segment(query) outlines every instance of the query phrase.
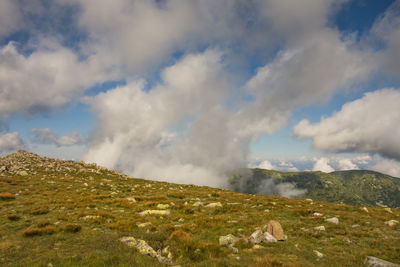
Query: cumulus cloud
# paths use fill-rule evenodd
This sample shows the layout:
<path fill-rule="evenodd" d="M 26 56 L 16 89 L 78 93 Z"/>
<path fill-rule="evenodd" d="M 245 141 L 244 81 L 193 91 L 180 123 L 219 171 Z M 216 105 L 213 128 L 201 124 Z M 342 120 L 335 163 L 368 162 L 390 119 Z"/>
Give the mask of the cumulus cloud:
<path fill-rule="evenodd" d="M 28 56 L 18 53 L 15 43 L 11 42 L 0 48 L 0 119 L 6 119 L 14 113 L 31 114 L 46 111 L 50 109 L 63 107 L 70 102 L 76 99 L 87 87 L 110 77 L 104 73 L 100 65 L 98 65 L 95 57 L 82 61 L 78 57 L 72 50 L 62 47 L 57 43 L 50 40 L 39 49 Z"/>
<path fill-rule="evenodd" d="M 258 168 L 272 170 L 277 170 L 277 167 L 272 164 L 269 160 L 264 160 L 260 162 L 256 167 Z"/>
<path fill-rule="evenodd" d="M 77 131 L 73 133 L 74 134 L 62 136 L 60 137 L 51 130 L 52 129 L 47 128 L 39 129 L 35 128 L 30 131 L 30 133 L 32 136 L 32 141 L 33 143 L 44 144 L 54 144 L 59 147 L 66 146 L 70 146 L 82 143 L 82 139 Z"/>
<path fill-rule="evenodd" d="M 0 153 L 5 152 L 11 151 L 19 149 L 23 147 L 24 143 L 20 137 L 18 132 L 14 132 L 10 133 L 0 134 Z"/>
<path fill-rule="evenodd" d="M 387 159 L 381 158 L 376 161 L 374 165 L 371 166 L 370 169 L 383 173 L 396 177 L 400 178 L 400 162 L 392 159 Z"/>
<path fill-rule="evenodd" d="M 320 171 L 328 173 L 331 172 L 335 171 L 335 169 L 331 168 L 333 167 L 329 165 L 329 159 L 324 157 L 317 159 L 314 165 L 312 170 L 315 171 Z"/>
<path fill-rule="evenodd" d="M 307 120 L 302 121 L 294 127 L 294 134 L 299 137 L 312 139 L 314 147 L 325 151 L 340 152 L 352 152 L 375 153 L 393 159 L 400 160 L 400 144 L 397 137 L 400 136 L 400 111 L 399 107 L 400 99 L 400 91 L 395 89 L 383 89 L 378 91 L 367 93 L 360 99 L 345 104 L 340 111 L 327 118 L 323 118 L 319 123 L 312 124 Z"/>

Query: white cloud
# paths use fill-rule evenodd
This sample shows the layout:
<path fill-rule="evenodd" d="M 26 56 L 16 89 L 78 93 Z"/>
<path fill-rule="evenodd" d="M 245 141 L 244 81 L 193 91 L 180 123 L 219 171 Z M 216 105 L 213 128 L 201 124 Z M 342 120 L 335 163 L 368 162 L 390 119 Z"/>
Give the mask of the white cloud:
<path fill-rule="evenodd" d="M 18 29 L 21 25 L 21 14 L 17 5 L 16 1 L 12 0 L 3 0 L 1 1 L 0 2 L 0 38 L 1 38 L 14 31 Z"/>
<path fill-rule="evenodd" d="M 48 40 L 44 47 L 27 56 L 20 54 L 12 42 L 5 46 L 0 48 L 0 111 L 1 115 L 0 119 L 6 119 L 11 115 L 15 113 L 31 114 L 44 111 L 54 108 L 59 108 L 64 106 L 78 97 L 88 87 L 109 77 L 97 63 L 95 57 L 89 58 L 85 61 L 79 60 L 77 55 L 69 49 L 61 47 L 58 44 Z"/>
<path fill-rule="evenodd" d="M 397 140 L 400 135 L 400 111 L 399 107 L 400 99 L 400 91 L 393 89 L 383 89 L 378 91 L 367 93 L 360 99 L 345 104 L 340 111 L 330 117 L 321 119 L 320 123 L 312 124 L 307 120 L 302 121 L 294 127 L 294 132 L 296 136 L 303 138 L 311 138 L 315 148 L 327 151 L 340 152 L 352 152 L 375 153 L 390 158 L 400 160 L 400 142 Z"/>
<path fill-rule="evenodd" d="M 30 133 L 32 136 L 32 141 L 33 143 L 44 144 L 54 144 L 59 147 L 66 146 L 70 146 L 82 143 L 82 140 L 78 132 L 74 132 L 73 134 L 69 135 L 62 136 L 60 137 L 51 130 L 52 129 L 47 128 L 39 129 L 35 128 L 30 131 Z"/>
<path fill-rule="evenodd" d="M 277 170 L 277 167 L 272 164 L 269 160 L 265 160 L 261 161 L 258 165 L 257 168 L 272 170 Z"/>
<path fill-rule="evenodd" d="M 13 133 L 0 134 L 0 152 L 6 152 L 19 149 L 23 147 L 24 144 L 21 138 L 20 137 L 18 132 L 11 132 Z"/>
<path fill-rule="evenodd" d="M 329 165 L 329 159 L 327 158 L 322 157 L 317 160 L 316 161 L 314 165 L 312 170 L 315 171 L 320 171 L 328 173 L 331 172 L 335 171 L 335 169 L 331 168 L 333 167 Z"/>
<path fill-rule="evenodd" d="M 374 165 L 370 167 L 370 169 L 386 174 L 396 177 L 400 178 L 400 162 L 395 160 L 389 159 L 385 159 L 381 158 L 383 159 L 378 159 Z"/>

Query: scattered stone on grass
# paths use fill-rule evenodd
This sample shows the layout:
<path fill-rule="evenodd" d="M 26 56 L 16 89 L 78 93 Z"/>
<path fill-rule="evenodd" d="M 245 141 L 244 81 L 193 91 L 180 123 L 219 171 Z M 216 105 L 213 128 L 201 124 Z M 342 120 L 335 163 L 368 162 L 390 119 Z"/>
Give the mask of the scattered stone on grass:
<path fill-rule="evenodd" d="M 323 215 L 323 214 L 316 212 L 315 213 L 314 212 L 312 216 L 315 217 L 322 217 Z"/>
<path fill-rule="evenodd" d="M 119 239 L 119 240 L 128 246 L 134 248 L 136 248 L 141 254 L 150 256 L 155 258 L 161 263 L 167 264 L 170 265 L 172 264 L 172 254 L 168 251 L 167 257 L 162 256 L 162 252 L 161 251 L 157 252 L 150 246 L 148 245 L 146 241 L 140 239 L 136 239 L 133 237 L 123 237 Z"/>
<path fill-rule="evenodd" d="M 169 204 L 159 204 L 158 203 L 157 208 L 161 209 L 165 209 L 169 208 Z"/>
<path fill-rule="evenodd" d="M 321 231 L 325 231 L 325 227 L 323 226 L 318 226 L 313 228 L 315 229 L 313 230 Z"/>
<path fill-rule="evenodd" d="M 316 250 L 313 250 L 313 253 L 319 258 L 325 257 L 324 256 L 324 254 Z"/>

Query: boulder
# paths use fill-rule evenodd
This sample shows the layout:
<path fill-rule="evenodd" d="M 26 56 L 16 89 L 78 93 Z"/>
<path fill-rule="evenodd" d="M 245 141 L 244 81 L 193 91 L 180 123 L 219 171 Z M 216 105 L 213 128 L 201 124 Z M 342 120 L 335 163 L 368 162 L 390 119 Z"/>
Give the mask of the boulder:
<path fill-rule="evenodd" d="M 339 224 L 339 219 L 337 217 L 334 217 L 326 219 L 327 222 L 330 222 L 335 224 Z"/>
<path fill-rule="evenodd" d="M 270 220 L 267 226 L 267 232 L 277 239 L 279 241 L 284 241 L 286 238 L 284 234 L 284 233 L 283 229 L 281 225 L 278 221 Z"/>
<path fill-rule="evenodd" d="M 392 263 L 388 261 L 382 260 L 378 258 L 371 256 L 367 256 L 366 260 L 365 261 L 365 266 L 378 267 L 400 267 L 400 265 Z"/>
<path fill-rule="evenodd" d="M 266 243 L 273 243 L 277 242 L 277 239 L 268 232 L 264 232 L 262 241 Z"/>
<path fill-rule="evenodd" d="M 263 234 L 261 230 L 257 230 L 251 234 L 248 240 L 250 243 L 254 243 L 256 244 L 260 243 L 263 239 Z"/>

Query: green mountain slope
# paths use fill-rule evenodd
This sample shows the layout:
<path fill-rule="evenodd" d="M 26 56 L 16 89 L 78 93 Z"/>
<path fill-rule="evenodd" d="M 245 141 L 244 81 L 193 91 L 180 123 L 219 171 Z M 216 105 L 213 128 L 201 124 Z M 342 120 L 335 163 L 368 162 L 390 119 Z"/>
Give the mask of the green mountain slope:
<path fill-rule="evenodd" d="M 400 223 L 400 210 L 375 207 L 364 209 L 344 204 L 291 199 L 281 197 L 245 194 L 202 186 L 173 184 L 133 178 L 95 165 L 46 158 L 27 152 L 22 151 L 0 158 L 0 266 L 164 266 L 157 258 L 142 254 L 146 248 L 148 254 L 163 255 L 171 266 L 361 266 L 368 255 L 400 264 Z M 271 220 L 279 221 L 288 239 L 273 243 L 261 243 L 256 246 L 247 242 L 249 236 L 257 229 L 265 230 L 264 226 Z M 230 234 L 242 239 L 232 248 L 220 245 L 219 238 Z M 338 217 L 339 224 L 326 221 L 330 217 Z M 137 241 L 134 249 L 126 244 L 134 245 L 133 238 Z M 151 247 L 145 247 L 143 241 Z"/>
<path fill-rule="evenodd" d="M 267 193 L 277 195 L 285 195 L 285 191 L 284 184 L 290 195 L 290 190 L 297 189 L 297 198 L 310 198 L 321 201 L 342 202 L 353 205 L 366 205 L 370 206 L 383 205 L 390 207 L 400 207 L 400 179 L 372 171 L 362 170 L 338 171 L 330 173 L 316 172 L 288 172 L 288 173 L 271 170 L 259 169 L 251 169 L 247 170 L 240 170 L 236 173 L 232 175 L 231 184 L 232 190 L 239 192 L 258 194 Z M 267 187 L 270 186 L 270 190 L 263 187 Z"/>

